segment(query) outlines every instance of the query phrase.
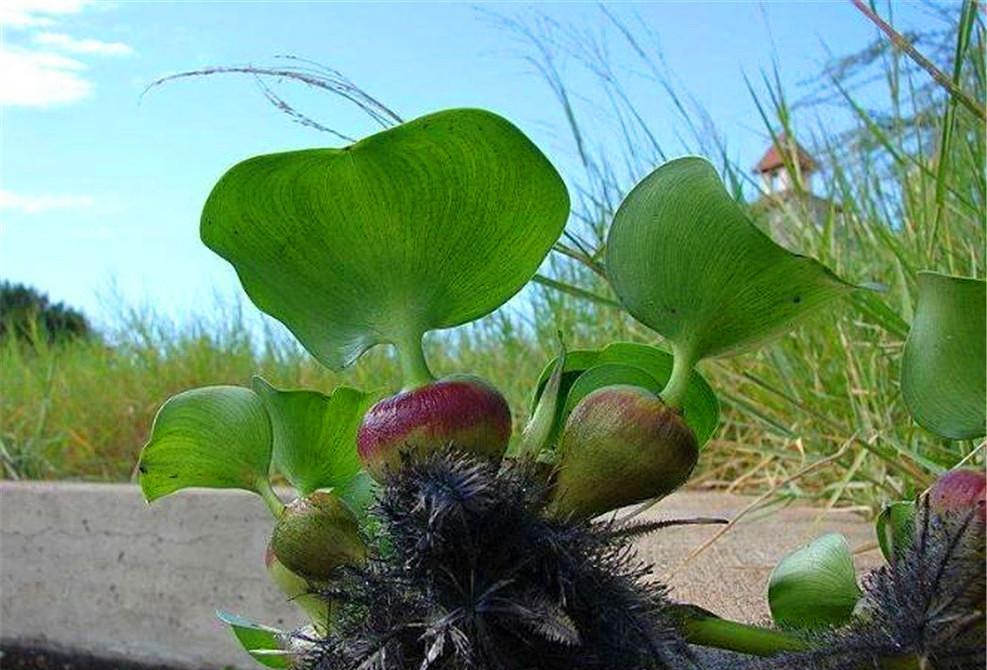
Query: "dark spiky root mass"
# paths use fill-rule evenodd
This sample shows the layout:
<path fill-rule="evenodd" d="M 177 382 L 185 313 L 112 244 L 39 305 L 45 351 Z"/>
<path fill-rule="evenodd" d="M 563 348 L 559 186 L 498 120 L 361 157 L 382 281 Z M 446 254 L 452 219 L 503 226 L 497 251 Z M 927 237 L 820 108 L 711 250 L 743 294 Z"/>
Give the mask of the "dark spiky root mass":
<path fill-rule="evenodd" d="M 888 564 L 869 573 L 863 579 L 864 595 L 854 620 L 846 627 L 813 639 L 813 651 L 751 662 L 747 668 L 798 668 L 802 670 L 829 670 L 897 668 L 914 668 L 918 670 L 982 670 L 985 666 L 985 532 L 981 509 L 977 507 L 962 515 L 951 513 L 941 516 L 930 511 L 927 497 L 920 501 L 916 525 L 916 537 L 911 547 Z"/>
<path fill-rule="evenodd" d="M 538 478 L 520 468 L 501 470 L 489 462 L 453 452 L 443 452 L 399 469 L 384 485 L 372 514 L 375 554 L 363 569 L 344 569 L 320 594 L 333 602 L 335 621 L 332 632 L 318 640 L 299 634 L 296 648 L 305 648 L 294 664 L 303 670 L 653 670 L 701 668 L 705 670 L 962 670 L 985 667 L 985 531 L 979 507 L 964 515 L 932 513 L 926 498 L 920 502 L 914 544 L 889 564 L 863 577 L 864 595 L 852 621 L 844 627 L 806 636 L 807 651 L 762 658 L 688 647 L 675 628 L 664 587 L 650 579 L 650 568 L 634 559 L 632 537 L 676 522 L 651 522 L 628 528 L 605 524 L 569 523 L 544 518 L 545 492 Z"/>
<path fill-rule="evenodd" d="M 307 670 L 524 670 L 652 670 L 696 667 L 694 658 L 665 613 L 665 587 L 645 579 L 651 571 L 635 559 L 627 533 L 615 533 L 610 526 L 555 521 L 544 518 L 545 490 L 523 468 L 500 469 L 486 461 L 447 451 L 399 469 L 385 484 L 372 513 L 379 528 L 378 552 L 364 568 L 345 571 L 321 595 L 334 601 L 339 621 L 327 638 L 316 640 L 299 664 Z"/>

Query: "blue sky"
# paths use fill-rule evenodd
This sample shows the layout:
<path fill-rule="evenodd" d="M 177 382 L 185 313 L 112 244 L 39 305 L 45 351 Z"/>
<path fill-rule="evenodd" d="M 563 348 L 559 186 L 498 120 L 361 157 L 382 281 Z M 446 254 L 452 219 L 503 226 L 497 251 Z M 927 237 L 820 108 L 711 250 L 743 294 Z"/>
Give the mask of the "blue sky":
<path fill-rule="evenodd" d="M 216 179 L 232 164 L 254 154 L 338 143 L 327 135 L 294 124 L 268 104 L 250 78 L 232 77 L 176 81 L 140 97 L 143 88 L 158 76 L 209 65 L 272 64 L 276 55 L 290 54 L 332 65 L 408 118 L 450 106 L 483 106 L 505 115 L 526 131 L 566 175 L 575 170 L 573 150 L 561 128 L 562 115 L 550 92 L 521 57 L 523 51 L 512 34 L 487 16 L 491 11 L 530 21 L 538 15 L 598 35 L 607 22 L 594 4 L 490 4 L 484 5 L 403 3 L 89 2 L 82 0 L 3 0 L 0 4 L 0 104 L 0 277 L 29 283 L 107 323 L 120 305 L 148 305 L 179 319 L 211 309 L 215 297 L 236 296 L 238 289 L 232 269 L 198 243 L 198 210 Z M 652 32 L 668 73 L 709 112 L 738 160 L 752 165 L 768 144 L 742 76 L 756 76 L 777 57 L 784 83 L 797 93 L 799 82 L 818 72 L 828 50 L 838 54 L 853 52 L 874 37 L 874 30 L 848 2 L 696 2 L 610 5 L 611 11 L 629 22 L 640 19 Z M 286 87 L 277 89 L 304 111 L 356 137 L 375 130 L 367 118 L 332 98 Z M 673 153 L 685 152 L 675 139 L 685 128 L 660 89 L 626 72 L 630 88 Z M 921 6 L 896 2 L 896 23 L 906 28 L 928 20 Z M 585 71 L 565 65 L 571 83 L 592 103 L 596 88 Z M 616 40 L 611 39 L 618 63 L 623 56 Z"/>

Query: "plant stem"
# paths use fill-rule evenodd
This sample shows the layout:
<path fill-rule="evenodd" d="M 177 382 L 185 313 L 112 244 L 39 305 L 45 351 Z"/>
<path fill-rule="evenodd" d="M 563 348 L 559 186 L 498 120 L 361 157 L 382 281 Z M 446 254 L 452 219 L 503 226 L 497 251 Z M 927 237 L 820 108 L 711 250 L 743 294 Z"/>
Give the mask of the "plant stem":
<path fill-rule="evenodd" d="M 684 604 L 672 606 L 674 615 L 678 620 L 678 627 L 687 641 L 692 644 L 758 656 L 770 656 L 786 652 L 808 651 L 812 645 L 805 640 L 789 633 L 723 619 L 698 607 Z M 884 670 L 920 670 L 921 666 L 917 657 L 913 654 L 880 659 L 880 667 Z"/>
<path fill-rule="evenodd" d="M 673 408 L 681 408 L 685 395 L 688 388 L 692 371 L 695 361 L 691 351 L 676 349 L 673 352 L 673 368 L 669 379 L 666 385 L 659 395 L 666 405 Z"/>
<path fill-rule="evenodd" d="M 422 336 L 419 332 L 396 342 L 394 344 L 398 351 L 403 379 L 403 390 L 409 390 L 423 386 L 435 381 L 426 361 L 422 345 Z"/>
<path fill-rule="evenodd" d="M 787 633 L 719 618 L 700 609 L 689 606 L 675 606 L 680 618 L 680 629 L 689 643 L 760 656 L 769 656 L 784 652 L 801 651 L 808 649 L 810 645 L 803 640 Z"/>
<path fill-rule="evenodd" d="M 284 510 L 285 506 L 274 491 L 268 479 L 265 477 L 258 480 L 256 487 L 256 491 L 264 500 L 275 519 L 279 519 Z"/>
<path fill-rule="evenodd" d="M 910 655 L 890 657 L 882 660 L 881 665 L 882 670 L 919 670 L 923 667 L 918 657 L 913 654 Z"/>

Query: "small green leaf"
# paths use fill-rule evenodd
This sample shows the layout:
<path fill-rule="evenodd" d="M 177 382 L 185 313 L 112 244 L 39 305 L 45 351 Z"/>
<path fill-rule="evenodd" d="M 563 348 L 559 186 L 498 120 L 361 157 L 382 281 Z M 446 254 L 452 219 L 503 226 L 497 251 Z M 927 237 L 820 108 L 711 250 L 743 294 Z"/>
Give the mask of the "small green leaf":
<path fill-rule="evenodd" d="M 915 315 L 905 348 L 901 377 L 902 393 L 909 410 L 917 423 L 935 434 L 952 439 L 972 439 L 984 436 L 987 431 L 987 391 L 985 387 L 985 370 L 987 366 L 987 320 L 986 316 L 987 284 L 982 280 L 949 276 L 923 271 L 918 277 L 918 302 Z"/>
<path fill-rule="evenodd" d="M 362 469 L 356 446 L 356 435 L 364 414 L 373 402 L 373 395 L 345 386 L 337 387 L 330 396 L 311 390 L 278 390 L 258 376 L 253 379 L 253 389 L 262 400 L 270 416 L 273 432 L 273 461 L 275 466 L 304 497 L 317 489 L 344 486 Z"/>
<path fill-rule="evenodd" d="M 770 610 L 775 623 L 782 628 L 817 629 L 838 626 L 848 621 L 861 594 L 856 581 L 853 560 L 846 538 L 838 533 L 829 533 L 783 558 L 770 575 L 768 596 Z"/>
<path fill-rule="evenodd" d="M 284 652 L 280 641 L 283 637 L 283 633 L 274 628 L 252 622 L 242 617 L 221 611 L 217 611 L 216 616 L 223 622 L 229 625 L 236 638 L 244 649 L 257 661 L 262 665 L 271 668 L 289 668 L 289 658 Z"/>
<path fill-rule="evenodd" d="M 570 389 L 565 402 L 564 415 L 568 415 L 579 401 L 587 395 L 600 388 L 615 385 L 626 385 L 642 387 L 657 395 L 663 386 L 643 369 L 630 365 L 615 363 L 604 363 L 589 368 L 575 380 Z"/>
<path fill-rule="evenodd" d="M 347 505 L 359 521 L 363 521 L 367 515 L 370 505 L 373 501 L 377 484 L 373 478 L 366 472 L 361 470 L 346 483 L 332 490 Z"/>
<path fill-rule="evenodd" d="M 563 181 L 548 160 L 521 131 L 500 116 L 478 109 L 453 109 L 425 116 L 369 137 L 343 149 L 312 149 L 254 157 L 233 167 L 217 183 L 204 206 L 200 234 L 208 247 L 233 264 L 249 297 L 261 309 L 283 322 L 316 358 L 331 368 L 342 368 L 377 343 L 390 342 L 413 358 L 425 331 L 459 325 L 488 314 L 512 297 L 532 276 L 561 233 L 568 216 L 569 200 Z"/>
<path fill-rule="evenodd" d="M 727 191 L 712 165 L 703 158 L 687 157 L 666 162 L 637 185 L 618 208 L 607 242 L 606 265 L 611 283 L 621 302 L 634 317 L 672 342 L 674 351 L 691 364 L 703 358 L 726 355 L 747 349 L 790 328 L 796 320 L 834 298 L 853 289 L 816 260 L 788 252 L 759 230 Z"/>
<path fill-rule="evenodd" d="M 548 376 L 540 389 L 540 396 L 535 404 L 516 449 L 516 456 L 526 459 L 537 459 L 550 447 L 561 405 L 559 401 L 563 374 L 568 357 L 566 349 L 560 334 L 560 352 L 551 367 L 546 369 Z"/>
<path fill-rule="evenodd" d="M 139 465 L 139 482 L 145 497 L 149 502 L 186 487 L 237 488 L 263 493 L 269 489 L 267 478 L 271 458 L 272 438 L 270 419 L 259 397 L 249 389 L 233 386 L 214 386 L 190 390 L 172 397 L 161 407 L 154 421 L 149 442 L 143 448 Z"/>
<path fill-rule="evenodd" d="M 566 401 L 561 405 L 566 409 L 558 413 L 552 441 L 556 438 L 574 404 L 569 402 L 569 397 L 574 391 L 583 396 L 598 388 L 618 384 L 642 386 L 655 392 L 654 384 L 665 385 L 671 376 L 673 361 L 672 355 L 656 347 L 640 343 L 617 342 L 598 350 L 576 350 L 568 352 L 561 378 L 559 394 Z M 718 427 L 719 407 L 716 395 L 698 371 L 692 370 L 682 406 L 684 420 L 694 432 L 700 447 L 710 439 Z M 536 387 L 533 403 L 538 402 L 556 360 L 552 360 L 544 369 Z M 598 371 L 592 369 L 606 365 L 606 370 Z"/>
<path fill-rule="evenodd" d="M 575 382 L 586 370 L 596 365 L 601 355 L 602 350 L 566 350 L 565 356 L 558 384 L 558 391 L 559 397 L 564 399 Z M 539 377 L 530 405 L 530 410 L 533 415 L 542 396 L 546 389 L 546 385 L 554 374 L 559 362 L 559 357 L 555 357 L 546 364 Z M 561 412 L 563 404 L 557 408 Z"/>
<path fill-rule="evenodd" d="M 899 555 L 910 547 L 913 541 L 915 533 L 915 526 L 916 506 L 914 502 L 908 501 L 898 501 L 886 505 L 876 520 L 876 533 L 881 551 L 886 561 L 891 562 L 894 557 Z"/>

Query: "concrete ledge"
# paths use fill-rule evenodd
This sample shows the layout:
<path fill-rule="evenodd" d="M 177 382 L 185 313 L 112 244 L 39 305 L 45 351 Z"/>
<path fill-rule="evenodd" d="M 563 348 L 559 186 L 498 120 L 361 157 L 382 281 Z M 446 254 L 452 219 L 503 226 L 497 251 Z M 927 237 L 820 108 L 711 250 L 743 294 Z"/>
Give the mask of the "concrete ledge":
<path fill-rule="evenodd" d="M 217 608 L 286 629 L 301 625 L 303 619 L 268 580 L 261 560 L 271 528 L 271 517 L 258 497 L 237 491 L 187 491 L 147 506 L 132 485 L 27 482 L 0 482 L 0 638 L 5 643 L 25 643 L 200 670 L 255 667 L 213 614 Z M 871 524 L 843 511 L 820 516 L 818 509 L 787 509 L 743 523 L 671 577 L 672 595 L 729 617 L 756 622 L 768 616 L 764 596 L 767 575 L 779 557 L 821 533 L 834 530 L 846 533 L 853 547 L 871 543 L 874 538 Z M 655 564 L 659 577 L 678 564 L 717 529 L 710 527 L 682 527 L 665 529 L 640 542 L 641 557 Z M 747 498 L 724 494 L 676 493 L 644 517 L 731 516 L 750 502 Z M 881 561 L 876 551 L 859 555 L 858 569 L 870 568 Z"/>

